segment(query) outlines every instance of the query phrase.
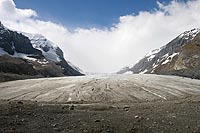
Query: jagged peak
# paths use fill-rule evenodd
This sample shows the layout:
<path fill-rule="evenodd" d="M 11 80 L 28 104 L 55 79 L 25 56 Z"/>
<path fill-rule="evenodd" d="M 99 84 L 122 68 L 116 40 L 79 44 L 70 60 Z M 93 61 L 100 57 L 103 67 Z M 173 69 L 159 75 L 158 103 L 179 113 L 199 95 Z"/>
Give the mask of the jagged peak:
<path fill-rule="evenodd" d="M 58 56 L 57 50 L 59 47 L 55 44 L 47 39 L 46 37 L 41 34 L 37 34 L 27 33 L 22 32 L 23 35 L 27 36 L 30 40 L 34 48 L 38 49 L 38 50 L 42 51 L 43 55 L 48 59 L 55 62 L 59 62 L 61 61 L 60 56 L 59 54 Z"/>
<path fill-rule="evenodd" d="M 182 38 L 187 40 L 187 39 L 191 40 L 195 39 L 193 38 L 196 37 L 197 34 L 200 33 L 200 29 L 198 28 L 193 28 L 192 30 L 186 31 L 179 35 L 179 38 Z"/>
<path fill-rule="evenodd" d="M 1 30 L 6 31 L 8 31 L 8 28 L 4 26 L 1 22 L 0 20 L 0 30 L 3 31 Z"/>
<path fill-rule="evenodd" d="M 48 45 L 47 46 L 55 48 L 55 49 L 59 47 L 54 43 L 46 38 L 46 37 L 41 34 L 37 34 L 27 33 L 21 32 L 31 40 L 43 42 L 42 44 L 44 45 Z"/>
<path fill-rule="evenodd" d="M 177 37 L 182 38 L 186 40 L 190 39 L 188 40 L 193 40 L 196 36 L 199 32 L 200 34 L 200 29 L 198 28 L 194 28 L 188 31 L 186 31 L 182 33 Z M 165 48 L 166 45 L 159 48 L 160 49 L 155 49 L 149 52 L 144 56 L 146 57 L 151 57 L 159 52 L 164 48 Z"/>

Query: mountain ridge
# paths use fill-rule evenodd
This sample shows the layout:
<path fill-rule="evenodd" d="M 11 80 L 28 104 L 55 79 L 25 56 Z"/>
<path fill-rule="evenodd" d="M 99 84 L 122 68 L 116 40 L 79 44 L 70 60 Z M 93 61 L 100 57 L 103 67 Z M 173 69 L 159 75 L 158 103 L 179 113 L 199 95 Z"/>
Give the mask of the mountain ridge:
<path fill-rule="evenodd" d="M 193 78 L 200 78 L 200 74 L 199 70 L 200 64 L 199 64 L 194 67 L 187 67 L 179 69 L 176 68 L 177 63 L 172 64 L 174 63 L 172 62 L 176 62 L 177 57 L 181 57 L 179 56 L 183 54 L 183 50 L 184 46 L 191 46 L 190 48 L 198 46 L 200 44 L 200 40 L 198 39 L 200 36 L 200 29 L 198 28 L 194 28 L 194 29 L 187 31 L 184 32 L 165 45 L 148 53 L 132 67 L 131 68 L 127 68 L 123 73 L 117 72 L 118 74 L 122 74 L 126 72 L 131 72 L 134 74 L 138 73 L 142 74 L 146 73 L 151 74 L 166 74 L 183 76 Z M 193 56 L 196 57 L 196 61 L 198 62 L 198 58 L 200 61 L 200 52 L 196 52 Z M 181 62 L 186 61 L 184 58 Z M 189 49 L 185 49 L 185 51 L 189 51 Z M 184 55 L 185 57 L 189 56 L 189 53 L 188 55 Z M 190 60 L 193 60 L 191 56 Z"/>
<path fill-rule="evenodd" d="M 10 30 L 7 28 L 1 23 L 0 24 L 0 73 L 4 73 L 2 74 L 5 75 L 5 73 L 10 74 L 19 74 L 20 76 L 24 75 L 42 77 L 48 77 L 69 76 L 79 76 L 84 75 L 77 69 L 75 69 L 64 59 L 63 52 L 59 47 L 52 42 L 47 39 L 42 35 L 39 34 L 21 33 L 14 31 Z M 23 68 L 24 67 L 18 66 L 23 64 L 28 69 L 31 71 L 30 74 L 26 73 L 26 70 L 23 70 Z M 18 68 L 19 69 L 15 69 L 14 67 Z M 12 62 L 10 61 L 8 60 L 12 60 Z M 11 70 L 16 70 L 14 71 Z M 17 71 L 22 71 L 20 72 Z"/>

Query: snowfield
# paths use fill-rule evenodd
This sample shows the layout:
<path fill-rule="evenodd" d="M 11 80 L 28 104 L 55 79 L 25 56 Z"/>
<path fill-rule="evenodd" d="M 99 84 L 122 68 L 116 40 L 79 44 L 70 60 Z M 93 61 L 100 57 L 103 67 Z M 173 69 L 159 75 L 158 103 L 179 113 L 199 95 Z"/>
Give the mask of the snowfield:
<path fill-rule="evenodd" d="M 9 100 L 30 100 L 35 101 L 58 102 L 66 103 L 69 102 L 84 102 L 88 103 L 99 102 L 130 102 L 143 101 L 166 100 L 181 98 L 184 98 L 193 95 L 200 95 L 200 81 L 198 80 L 180 77 L 148 74 L 136 74 L 132 75 L 103 75 L 72 77 L 47 78 L 23 80 L 0 83 L 0 99 Z"/>

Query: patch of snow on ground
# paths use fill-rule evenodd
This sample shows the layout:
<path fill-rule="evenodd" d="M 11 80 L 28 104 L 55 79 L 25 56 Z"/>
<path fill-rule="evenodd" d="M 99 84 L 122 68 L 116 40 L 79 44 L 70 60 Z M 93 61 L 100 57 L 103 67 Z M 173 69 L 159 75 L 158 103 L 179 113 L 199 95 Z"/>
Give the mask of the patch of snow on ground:
<path fill-rule="evenodd" d="M 156 93 L 149 90 L 144 87 L 142 87 L 142 89 L 152 94 L 161 98 L 165 100 L 167 100 L 167 98 L 166 97 Z"/>

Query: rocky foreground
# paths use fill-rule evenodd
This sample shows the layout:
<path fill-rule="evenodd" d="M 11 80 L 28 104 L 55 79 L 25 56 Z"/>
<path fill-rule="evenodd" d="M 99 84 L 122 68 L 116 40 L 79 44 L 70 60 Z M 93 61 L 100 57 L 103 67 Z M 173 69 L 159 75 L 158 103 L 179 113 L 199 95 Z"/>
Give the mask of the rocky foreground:
<path fill-rule="evenodd" d="M 98 133 L 103 132 L 119 133 L 150 132 L 200 132 L 200 81 L 192 79 L 173 76 L 145 75 L 105 75 L 103 76 L 73 77 L 35 79 L 16 81 L 6 82 L 0 84 L 0 109 L 0 132 L 47 132 Z"/>

